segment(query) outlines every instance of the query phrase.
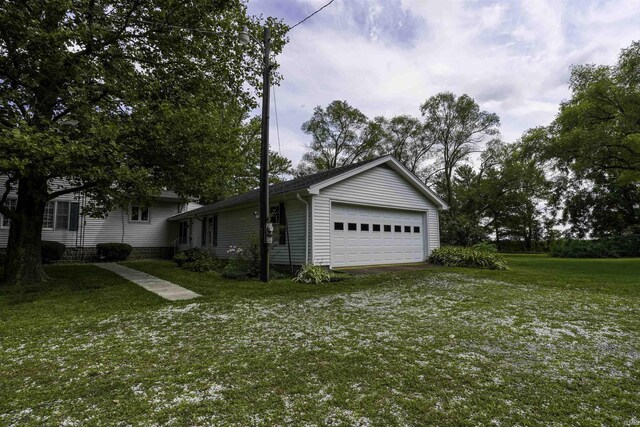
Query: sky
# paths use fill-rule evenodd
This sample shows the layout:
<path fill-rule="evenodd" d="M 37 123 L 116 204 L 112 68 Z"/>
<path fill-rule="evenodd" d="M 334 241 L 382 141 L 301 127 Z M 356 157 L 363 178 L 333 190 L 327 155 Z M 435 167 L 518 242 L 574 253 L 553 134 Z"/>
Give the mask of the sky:
<path fill-rule="evenodd" d="M 498 114 L 501 121 L 501 136 L 506 143 L 516 141 L 527 129 L 548 124 L 555 118 L 560 102 L 571 97 L 568 85 L 571 64 L 614 64 L 621 50 L 640 38 L 640 0 L 335 0 L 332 4 L 289 32 L 290 41 L 277 58 L 284 81 L 273 89 L 271 107 L 271 147 L 297 164 L 312 138 L 300 130 L 302 123 L 310 118 L 316 105 L 325 107 L 334 100 L 345 100 L 369 117 L 407 114 L 420 117 L 420 105 L 439 92 L 450 91 L 457 95 L 468 94 L 479 104 L 481 109 Z M 329 0 L 248 0 L 248 14 L 277 17 L 292 26 L 322 6 Z"/>

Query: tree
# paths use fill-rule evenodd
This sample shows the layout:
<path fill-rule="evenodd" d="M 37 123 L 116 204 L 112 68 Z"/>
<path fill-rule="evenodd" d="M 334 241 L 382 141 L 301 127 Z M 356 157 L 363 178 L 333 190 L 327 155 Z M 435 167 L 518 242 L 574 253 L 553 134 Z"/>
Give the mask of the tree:
<path fill-rule="evenodd" d="M 640 206 L 638 202 L 640 195 L 640 42 L 635 41 L 628 49 L 623 49 L 616 64 L 612 66 L 592 65 L 580 65 L 572 67 L 570 86 L 572 93 L 571 99 L 561 104 L 557 117 L 549 127 L 536 130 L 538 152 L 557 172 L 554 204 L 563 207 L 563 220 L 571 226 L 571 231 L 580 238 L 587 235 L 604 236 L 621 233 L 640 226 Z"/>
<path fill-rule="evenodd" d="M 559 113 L 551 128 L 553 139 L 552 144 L 548 146 L 548 155 L 554 158 L 559 166 L 570 169 L 580 178 L 590 178 L 603 172 L 615 174 L 618 179 L 627 183 L 640 181 L 640 42 L 635 42 L 628 48 L 623 50 L 616 65 L 612 66 L 580 65 L 572 67 L 570 86 L 573 95 L 570 100 L 561 104 Z"/>
<path fill-rule="evenodd" d="M 319 106 L 315 108 L 311 119 L 302 124 L 302 130 L 307 134 L 312 136 L 312 141 L 308 147 L 309 151 L 304 154 L 297 170 L 299 176 L 319 171 L 328 170 L 347 165 L 371 158 L 375 155 L 376 134 L 367 117 L 357 109 L 351 106 L 345 101 L 336 100 L 330 103 L 326 109 Z"/>
<path fill-rule="evenodd" d="M 261 147 L 261 117 L 255 117 L 240 125 L 237 148 L 239 152 L 238 156 L 243 160 L 242 165 L 233 171 L 229 178 L 228 183 L 221 194 L 214 194 L 202 201 L 205 203 L 212 203 L 225 198 L 243 193 L 258 188 L 259 184 L 260 159 Z M 269 180 L 271 184 L 275 183 L 282 182 L 284 176 L 292 174 L 292 165 L 289 159 L 273 151 L 270 151 L 269 164 Z"/>
<path fill-rule="evenodd" d="M 495 114 L 480 110 L 479 106 L 472 98 L 465 94 L 459 97 L 449 92 L 444 92 L 431 97 L 425 101 L 420 108 L 428 136 L 435 145 L 439 153 L 437 170 L 442 172 L 446 201 L 450 206 L 453 202 L 453 184 L 452 180 L 456 167 L 462 162 L 468 159 L 469 154 L 480 149 L 480 144 L 490 136 L 498 135 L 499 117 Z M 455 209 L 450 209 L 450 216 L 455 215 Z"/>
<path fill-rule="evenodd" d="M 379 155 L 391 154 L 404 164 L 412 173 L 419 174 L 425 162 L 430 156 L 434 141 L 428 137 L 423 124 L 417 118 L 407 115 L 401 115 L 388 119 L 381 117 L 376 117 L 373 121 L 373 126 L 375 126 L 378 133 L 377 151 Z"/>
<path fill-rule="evenodd" d="M 484 180 L 481 193 L 486 201 L 487 224 L 495 233 L 496 244 L 500 247 L 500 240 L 502 236 L 523 242 L 524 250 L 534 250 L 534 243 L 541 240 L 544 220 L 542 211 L 543 203 L 549 197 L 550 183 L 547 179 L 541 165 L 536 159 L 529 156 L 522 142 L 517 143 L 503 146 L 497 153 L 497 162 L 494 167 L 489 170 Z"/>
<path fill-rule="evenodd" d="M 148 200 L 165 186 L 184 196 L 214 191 L 226 185 L 226 177 L 242 159 L 237 159 L 236 135 L 228 123 L 236 123 L 256 104 L 262 63 L 259 49 L 242 47 L 236 37 L 245 25 L 257 34 L 260 21 L 246 15 L 246 8 L 240 0 L 193 0 L 187 8 L 179 2 L 165 0 L 48 2 L 17 0 L 3 2 L 0 9 L 0 174 L 7 178 L 0 202 L 0 213 L 12 219 L 5 265 L 5 283 L 40 283 L 46 278 L 40 259 L 41 229 L 46 202 L 63 194 L 83 191 L 94 200 L 95 214 L 109 210 L 115 205 L 131 199 Z M 285 26 L 271 19 L 266 22 L 272 29 L 274 54 L 280 53 L 284 42 Z M 10 192 L 15 190 L 18 196 L 16 210 L 4 206 Z M 58 188 L 51 183 L 64 178 L 70 185 Z"/>

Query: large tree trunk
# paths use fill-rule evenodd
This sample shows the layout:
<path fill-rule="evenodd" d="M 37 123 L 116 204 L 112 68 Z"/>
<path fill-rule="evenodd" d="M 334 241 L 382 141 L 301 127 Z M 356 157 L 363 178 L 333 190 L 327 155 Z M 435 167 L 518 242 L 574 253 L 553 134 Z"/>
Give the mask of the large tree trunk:
<path fill-rule="evenodd" d="M 17 217 L 11 221 L 9 237 L 5 262 L 4 279 L 4 284 L 19 285 L 37 284 L 43 282 L 47 279 L 41 259 L 41 239 L 44 211 L 47 200 L 48 191 L 46 179 L 40 179 L 33 177 L 19 179 L 18 198 L 16 213 Z"/>

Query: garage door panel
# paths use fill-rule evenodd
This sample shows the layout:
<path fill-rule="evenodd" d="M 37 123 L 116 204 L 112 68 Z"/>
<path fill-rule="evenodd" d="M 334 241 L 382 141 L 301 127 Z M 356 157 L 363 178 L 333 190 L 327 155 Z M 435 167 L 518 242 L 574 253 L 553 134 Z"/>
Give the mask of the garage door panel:
<path fill-rule="evenodd" d="M 358 206 L 333 203 L 331 216 L 332 222 L 332 266 L 343 266 L 392 263 L 415 262 L 424 261 L 424 237 L 421 232 L 423 228 L 423 213 L 419 212 Z M 341 221 L 344 225 L 343 230 L 335 230 L 333 223 Z M 356 224 L 356 230 L 349 230 L 348 223 Z M 385 225 L 392 231 L 385 231 Z M 419 231 L 415 232 L 413 227 L 418 227 Z M 399 225 L 401 231 L 395 231 Z M 374 224 L 375 228 L 379 231 L 374 231 Z"/>

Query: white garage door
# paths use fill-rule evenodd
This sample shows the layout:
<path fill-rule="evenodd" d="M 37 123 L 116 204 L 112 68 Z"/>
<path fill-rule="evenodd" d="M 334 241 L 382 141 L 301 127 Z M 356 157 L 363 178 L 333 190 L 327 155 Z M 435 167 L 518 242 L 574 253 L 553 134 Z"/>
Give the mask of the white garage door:
<path fill-rule="evenodd" d="M 425 232 L 423 224 L 423 214 L 419 212 L 358 206 L 333 203 L 331 210 L 331 227 L 332 231 L 331 246 L 331 263 L 333 267 L 400 263 L 419 262 L 424 261 L 424 240 Z"/>

